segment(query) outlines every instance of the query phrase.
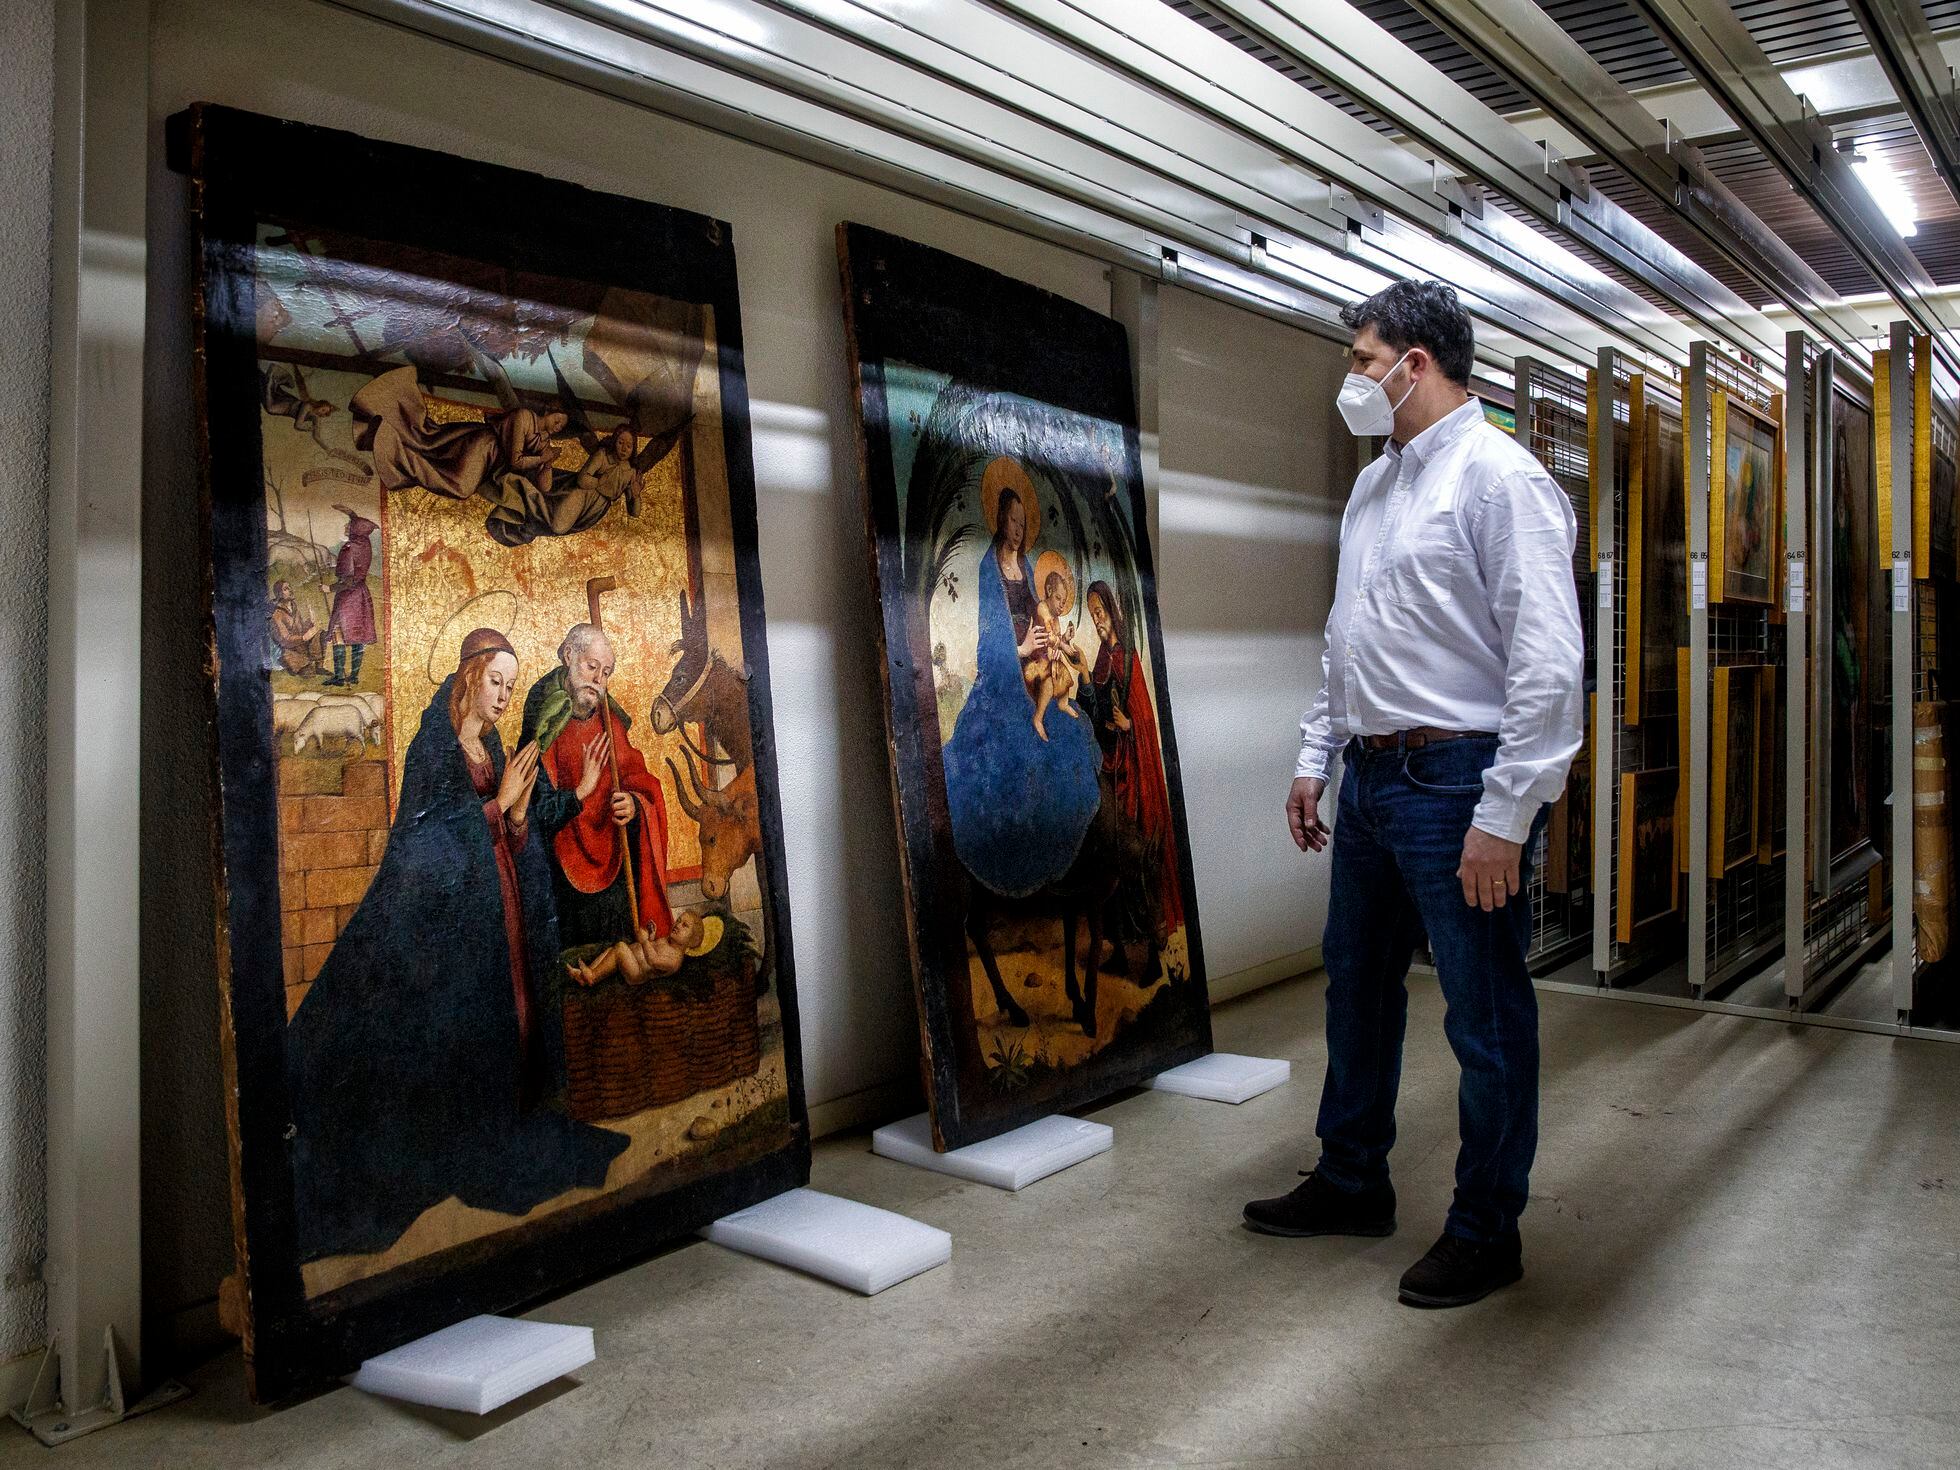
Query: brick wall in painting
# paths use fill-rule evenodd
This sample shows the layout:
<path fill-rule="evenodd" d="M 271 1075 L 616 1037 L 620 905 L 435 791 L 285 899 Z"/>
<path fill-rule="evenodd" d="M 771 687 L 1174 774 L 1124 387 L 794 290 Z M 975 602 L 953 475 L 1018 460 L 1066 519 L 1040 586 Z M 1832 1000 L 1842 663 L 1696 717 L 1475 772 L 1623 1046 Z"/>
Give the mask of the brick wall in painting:
<path fill-rule="evenodd" d="M 282 756 L 279 762 L 280 880 L 285 991 L 288 1017 L 294 1013 L 374 877 L 388 836 L 387 765 L 380 759 Z"/>

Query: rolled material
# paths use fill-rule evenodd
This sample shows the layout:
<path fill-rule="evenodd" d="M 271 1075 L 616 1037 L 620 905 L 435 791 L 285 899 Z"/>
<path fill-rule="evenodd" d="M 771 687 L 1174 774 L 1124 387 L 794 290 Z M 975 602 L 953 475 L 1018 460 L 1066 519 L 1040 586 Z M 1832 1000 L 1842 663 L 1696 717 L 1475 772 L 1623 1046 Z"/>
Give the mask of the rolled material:
<path fill-rule="evenodd" d="M 1943 731 L 1944 704 L 1921 701 L 1914 706 L 1913 756 L 1914 868 L 1914 903 L 1919 963 L 1928 965 L 1945 957 L 1950 942 L 1953 887 L 1951 869 L 1952 842 L 1948 774 Z"/>

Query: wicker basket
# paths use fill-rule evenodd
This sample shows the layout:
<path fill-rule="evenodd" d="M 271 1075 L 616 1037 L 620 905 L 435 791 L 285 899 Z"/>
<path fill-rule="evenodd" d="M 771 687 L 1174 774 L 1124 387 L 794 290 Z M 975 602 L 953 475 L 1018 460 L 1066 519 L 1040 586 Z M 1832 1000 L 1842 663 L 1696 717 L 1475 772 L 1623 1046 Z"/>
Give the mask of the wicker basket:
<path fill-rule="evenodd" d="M 740 964 L 719 964 L 706 974 L 657 979 L 635 986 L 614 977 L 592 988 L 566 987 L 563 1004 L 568 1113 L 580 1121 L 611 1119 L 674 1102 L 759 1071 L 761 1052 L 757 1010 L 755 958 L 746 955 Z"/>

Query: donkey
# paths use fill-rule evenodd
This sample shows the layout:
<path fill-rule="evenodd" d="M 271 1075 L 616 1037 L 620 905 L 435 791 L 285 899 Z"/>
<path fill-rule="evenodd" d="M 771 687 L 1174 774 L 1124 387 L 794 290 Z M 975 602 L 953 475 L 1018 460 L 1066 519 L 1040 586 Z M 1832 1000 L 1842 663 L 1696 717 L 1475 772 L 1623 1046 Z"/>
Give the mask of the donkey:
<path fill-rule="evenodd" d="M 682 742 L 692 756 L 708 766 L 732 766 L 738 774 L 748 769 L 753 759 L 746 667 L 738 670 L 709 648 L 705 604 L 690 599 L 685 589 L 679 594 L 682 634 L 669 649 L 678 658 L 664 687 L 652 702 L 650 721 L 653 731 L 662 735 L 679 731 Z M 695 747 L 684 726 L 699 722 L 706 732 L 708 749 Z M 724 754 L 714 755 L 717 746 Z"/>
<path fill-rule="evenodd" d="M 1005 900 L 968 875 L 966 932 L 978 953 L 998 1007 L 1012 1025 L 1026 1026 L 1030 1018 L 1004 985 L 989 938 L 990 922 L 999 915 L 1024 911 L 1059 912 L 1063 920 L 1065 992 L 1077 1024 L 1090 1037 L 1097 1035 L 1097 990 L 1104 935 L 1105 911 L 1123 881 L 1142 872 L 1145 862 L 1142 839 L 1125 820 L 1108 771 L 1099 772 L 1100 802 L 1074 861 L 1062 876 L 1022 900 Z M 1090 942 L 1089 956 L 1080 985 L 1077 980 L 1077 922 L 1086 916 Z"/>

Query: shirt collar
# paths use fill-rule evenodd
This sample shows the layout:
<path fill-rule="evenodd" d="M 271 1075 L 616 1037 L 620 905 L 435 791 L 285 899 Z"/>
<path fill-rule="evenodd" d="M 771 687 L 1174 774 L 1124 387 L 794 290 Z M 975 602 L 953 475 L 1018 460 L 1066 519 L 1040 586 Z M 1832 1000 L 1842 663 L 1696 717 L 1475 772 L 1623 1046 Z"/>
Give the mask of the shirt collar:
<path fill-rule="evenodd" d="M 1472 394 L 1465 404 L 1438 420 L 1420 433 L 1405 446 L 1398 447 L 1392 439 L 1386 443 L 1385 452 L 1391 459 L 1399 461 L 1403 455 L 1411 456 L 1418 467 L 1429 460 L 1437 452 L 1484 418 L 1483 406 L 1479 398 Z"/>

